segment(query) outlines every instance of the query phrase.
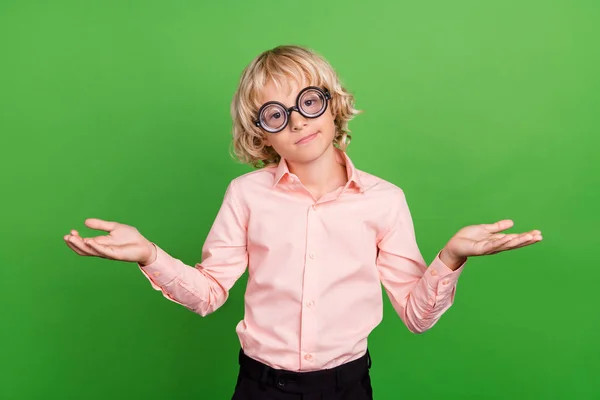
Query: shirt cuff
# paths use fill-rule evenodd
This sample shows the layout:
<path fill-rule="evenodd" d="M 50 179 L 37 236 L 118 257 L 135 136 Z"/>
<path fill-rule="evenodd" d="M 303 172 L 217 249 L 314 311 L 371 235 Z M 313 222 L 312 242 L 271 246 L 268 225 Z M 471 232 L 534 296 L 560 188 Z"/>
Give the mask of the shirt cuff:
<path fill-rule="evenodd" d="M 440 250 L 426 271 L 426 279 L 430 287 L 434 289 L 438 295 L 442 295 L 451 293 L 455 287 L 467 261 L 463 262 L 460 267 L 455 270 L 450 269 L 440 258 Z"/>
<path fill-rule="evenodd" d="M 156 248 L 156 259 L 151 263 L 144 266 L 138 263 L 138 266 L 143 274 L 149 279 L 153 287 L 158 290 L 162 287 L 167 285 L 177 277 L 177 260 L 171 256 L 154 243 L 152 243 Z"/>

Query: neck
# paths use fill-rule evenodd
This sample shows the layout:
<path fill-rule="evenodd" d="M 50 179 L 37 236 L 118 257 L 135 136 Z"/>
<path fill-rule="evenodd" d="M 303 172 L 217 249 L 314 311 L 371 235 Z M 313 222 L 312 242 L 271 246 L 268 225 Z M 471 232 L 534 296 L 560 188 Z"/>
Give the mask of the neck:
<path fill-rule="evenodd" d="M 339 164 L 336 159 L 336 150 L 332 145 L 318 158 L 306 163 L 291 162 L 287 161 L 289 170 L 298 177 L 304 186 L 318 198 L 324 194 L 346 184 L 347 182 L 347 175 L 346 166 Z"/>

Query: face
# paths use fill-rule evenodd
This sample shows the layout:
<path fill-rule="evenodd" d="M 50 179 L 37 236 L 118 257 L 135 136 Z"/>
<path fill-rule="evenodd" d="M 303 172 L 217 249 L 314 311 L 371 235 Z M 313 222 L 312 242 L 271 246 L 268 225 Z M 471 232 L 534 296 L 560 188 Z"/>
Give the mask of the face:
<path fill-rule="evenodd" d="M 307 118 L 295 111 L 291 112 L 288 125 L 281 131 L 276 133 L 271 133 L 264 131 L 266 145 L 272 147 L 280 156 L 293 163 L 308 163 L 322 156 L 333 144 L 335 132 L 334 116 L 330 102 L 324 113 L 316 118 Z M 288 107 L 293 106 L 300 91 L 309 84 L 304 81 L 301 86 L 294 82 L 290 82 L 279 90 L 272 81 L 262 91 L 259 102 L 263 104 L 269 101 L 277 101 Z"/>

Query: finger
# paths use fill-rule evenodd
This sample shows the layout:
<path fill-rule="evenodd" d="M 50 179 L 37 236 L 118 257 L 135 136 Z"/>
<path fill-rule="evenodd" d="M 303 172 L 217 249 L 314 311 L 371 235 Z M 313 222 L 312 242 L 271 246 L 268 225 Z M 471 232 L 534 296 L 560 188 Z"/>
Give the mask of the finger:
<path fill-rule="evenodd" d="M 509 242 L 518 236 L 517 234 L 505 234 L 500 237 L 496 239 L 484 241 L 481 251 L 484 254 L 494 254 L 498 252 Z"/>
<path fill-rule="evenodd" d="M 519 234 L 513 233 L 509 234 L 505 233 L 493 233 L 495 234 L 490 234 L 488 239 L 485 240 L 490 240 L 495 241 L 497 240 L 506 238 L 508 236 L 511 238 L 515 237 Z"/>
<path fill-rule="evenodd" d="M 89 247 L 83 240 L 81 237 L 77 236 L 69 236 L 67 239 L 69 244 L 73 246 L 69 246 L 78 250 L 77 253 L 81 255 L 92 256 L 98 256 L 98 254 L 94 249 Z"/>
<path fill-rule="evenodd" d="M 513 247 L 507 250 L 511 250 L 514 249 L 528 246 L 536 243 L 540 241 L 541 240 L 535 239 L 531 239 L 533 240 L 526 241 Z"/>
<path fill-rule="evenodd" d="M 513 226 L 514 224 L 513 220 L 508 219 L 504 219 L 506 220 L 501 220 L 496 222 L 492 224 L 482 224 L 483 227 L 490 232 L 494 233 L 502 231 L 507 229 Z"/>
<path fill-rule="evenodd" d="M 532 231 L 524 232 L 523 232 L 518 235 L 524 235 L 528 234 L 532 236 L 539 235 L 541 235 L 541 231 L 537 230 L 530 230 Z"/>
<path fill-rule="evenodd" d="M 506 236 L 508 234 L 504 233 L 494 233 L 490 234 L 488 239 L 495 240 L 500 239 Z M 541 235 L 541 231 L 539 230 L 531 230 L 533 231 L 525 232 L 533 235 Z M 512 235 L 514 237 L 519 234 L 509 234 Z M 484 225 L 488 227 L 492 225 Z"/>
<path fill-rule="evenodd" d="M 489 240 L 497 240 L 502 238 L 506 236 L 506 234 L 502 233 L 497 233 L 489 235 Z"/>
<path fill-rule="evenodd" d="M 110 232 L 116 229 L 116 227 L 120 224 L 116 222 L 102 220 L 94 218 L 89 218 L 85 220 L 85 225 L 93 229 L 102 230 Z"/>
<path fill-rule="evenodd" d="M 76 240 L 76 244 L 78 244 L 80 249 L 82 249 L 90 254 L 90 255 L 95 256 L 101 256 L 101 255 L 97 250 L 90 246 L 87 242 L 88 239 L 86 238 L 77 237 L 75 240 Z"/>
<path fill-rule="evenodd" d="M 542 241 L 543 237 L 540 235 L 534 235 L 531 240 L 528 240 L 521 243 L 511 248 L 511 249 L 523 247 L 531 245 L 536 243 L 540 241 Z"/>
<path fill-rule="evenodd" d="M 108 235 L 104 235 L 106 236 L 98 236 L 93 238 L 93 242 L 94 241 L 99 244 L 106 246 L 111 245 L 115 245 L 116 243 L 114 238 Z"/>
<path fill-rule="evenodd" d="M 518 234 L 502 234 L 502 236 L 501 236 L 496 239 L 491 240 L 491 244 L 492 243 L 494 247 L 500 247 L 519 236 Z"/>
<path fill-rule="evenodd" d="M 502 246 L 499 250 L 500 251 L 504 251 L 509 250 L 515 248 L 522 247 L 526 243 L 533 240 L 536 240 L 536 236 L 532 235 L 529 233 L 524 233 L 509 241 Z"/>
<path fill-rule="evenodd" d="M 89 254 L 87 254 L 81 250 L 70 241 L 69 236 L 70 235 L 66 235 L 64 238 L 65 242 L 69 248 L 70 248 L 79 255 L 83 256 L 87 256 Z"/>
<path fill-rule="evenodd" d="M 112 246 L 108 246 L 101 244 L 97 243 L 97 241 L 93 239 L 86 239 L 86 244 L 91 248 L 98 253 L 100 257 L 112 259 L 117 259 L 116 254 L 115 248 Z"/>

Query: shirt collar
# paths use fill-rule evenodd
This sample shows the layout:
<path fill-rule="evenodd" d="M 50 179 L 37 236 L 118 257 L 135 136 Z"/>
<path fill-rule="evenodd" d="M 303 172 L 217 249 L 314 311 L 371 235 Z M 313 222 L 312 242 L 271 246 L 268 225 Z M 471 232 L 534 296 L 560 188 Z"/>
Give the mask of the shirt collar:
<path fill-rule="evenodd" d="M 348 181 L 347 186 L 353 184 L 362 192 L 364 192 L 364 188 L 358 169 L 355 167 L 350 158 L 346 153 L 338 148 L 334 148 L 336 161 L 340 164 L 346 166 Z M 289 170 L 286 159 L 282 157 L 281 158 L 274 172 L 274 180 L 273 187 L 280 183 L 281 180 L 292 175 Z"/>

